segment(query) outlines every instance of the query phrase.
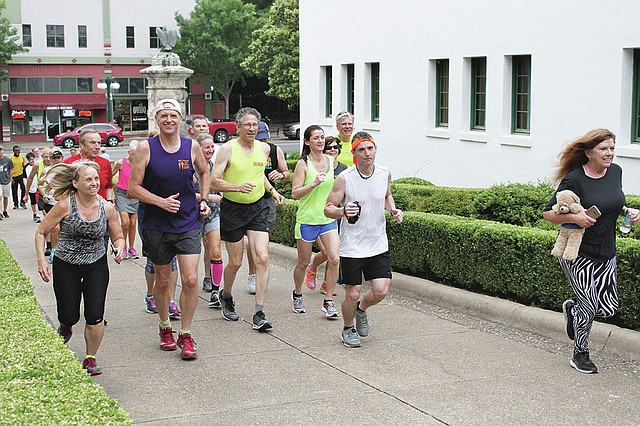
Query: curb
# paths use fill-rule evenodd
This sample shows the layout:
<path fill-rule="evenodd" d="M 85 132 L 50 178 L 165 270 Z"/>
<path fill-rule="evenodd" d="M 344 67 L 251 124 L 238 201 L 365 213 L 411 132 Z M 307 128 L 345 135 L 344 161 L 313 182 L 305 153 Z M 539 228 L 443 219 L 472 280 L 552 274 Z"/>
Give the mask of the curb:
<path fill-rule="evenodd" d="M 441 307 L 455 310 L 506 326 L 540 335 L 544 337 L 556 340 L 567 340 L 565 329 L 564 317 L 562 313 L 529 306 L 495 297 L 474 293 L 469 291 L 436 283 L 428 280 L 393 272 L 393 291 L 401 295 L 416 298 Z M 602 351 L 611 353 L 636 360 L 640 360 L 640 332 L 612 325 L 594 321 L 589 340 L 592 347 Z M 269 246 L 269 254 L 286 258 L 295 262 L 297 258 L 297 252 L 295 248 L 271 242 Z"/>

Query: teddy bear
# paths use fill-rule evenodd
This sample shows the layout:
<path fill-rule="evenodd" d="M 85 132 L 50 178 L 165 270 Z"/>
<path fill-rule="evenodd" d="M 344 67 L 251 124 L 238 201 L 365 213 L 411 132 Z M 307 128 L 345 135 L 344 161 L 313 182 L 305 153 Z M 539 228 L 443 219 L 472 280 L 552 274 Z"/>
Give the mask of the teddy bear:
<path fill-rule="evenodd" d="M 575 224 L 563 224 L 561 227 L 551 254 L 555 257 L 559 258 L 561 257 L 568 261 L 574 261 L 577 257 L 585 229 Z M 556 195 L 557 203 L 552 206 L 552 210 L 558 214 L 577 213 L 585 209 L 580 205 L 580 199 L 572 190 L 561 190 Z"/>

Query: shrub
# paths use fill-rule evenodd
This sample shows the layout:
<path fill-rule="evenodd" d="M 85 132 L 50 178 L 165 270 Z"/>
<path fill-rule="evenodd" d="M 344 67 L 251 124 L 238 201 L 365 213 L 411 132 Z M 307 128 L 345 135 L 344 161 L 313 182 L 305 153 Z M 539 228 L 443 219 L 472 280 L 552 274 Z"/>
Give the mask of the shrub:
<path fill-rule="evenodd" d="M 416 211 L 452 215 L 465 216 L 469 217 L 475 215 L 474 199 L 485 190 L 481 189 L 469 188 L 468 189 L 398 183 L 397 180 L 391 183 L 391 189 L 398 208 L 407 211 Z"/>
<path fill-rule="evenodd" d="M 433 186 L 433 183 L 430 182 L 421 178 L 415 177 L 402 177 L 404 178 L 399 178 L 394 180 L 393 183 L 398 184 L 424 185 L 429 186 Z"/>
<path fill-rule="evenodd" d="M 542 222 L 543 209 L 555 190 L 550 184 L 543 184 L 536 185 L 515 183 L 495 185 L 480 193 L 475 201 L 476 218 L 523 226 L 536 226 Z"/>

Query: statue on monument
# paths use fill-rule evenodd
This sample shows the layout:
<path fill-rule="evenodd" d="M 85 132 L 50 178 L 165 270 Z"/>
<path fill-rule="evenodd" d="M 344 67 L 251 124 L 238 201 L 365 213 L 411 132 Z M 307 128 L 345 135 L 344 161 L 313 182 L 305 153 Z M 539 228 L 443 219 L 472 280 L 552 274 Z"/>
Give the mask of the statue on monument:
<path fill-rule="evenodd" d="M 167 52 L 171 52 L 173 48 L 174 48 L 179 37 L 179 32 L 175 29 L 164 29 L 164 27 L 156 27 L 156 33 L 159 41 L 162 47 L 161 51 Z"/>

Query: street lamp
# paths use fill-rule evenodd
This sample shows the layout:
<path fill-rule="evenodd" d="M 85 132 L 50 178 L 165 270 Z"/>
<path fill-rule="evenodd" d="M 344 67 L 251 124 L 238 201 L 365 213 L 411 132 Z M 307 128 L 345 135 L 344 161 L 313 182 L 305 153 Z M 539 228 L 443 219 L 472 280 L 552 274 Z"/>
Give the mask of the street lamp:
<path fill-rule="evenodd" d="M 112 89 L 116 90 L 120 88 L 120 85 L 115 79 L 110 76 L 105 76 L 105 79 L 97 84 L 97 89 L 105 90 L 106 102 L 106 106 L 107 122 L 111 123 L 113 121 L 112 100 Z"/>

